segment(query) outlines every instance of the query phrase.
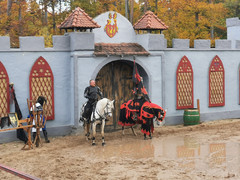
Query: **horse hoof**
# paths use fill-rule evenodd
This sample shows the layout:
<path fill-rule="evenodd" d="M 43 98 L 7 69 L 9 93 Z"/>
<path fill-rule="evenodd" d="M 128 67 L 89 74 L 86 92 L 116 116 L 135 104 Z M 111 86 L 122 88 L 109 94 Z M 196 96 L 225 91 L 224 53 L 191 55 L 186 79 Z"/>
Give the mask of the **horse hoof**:
<path fill-rule="evenodd" d="M 95 146 L 96 144 L 97 143 L 92 143 L 92 146 Z"/>
<path fill-rule="evenodd" d="M 147 137 L 144 137 L 144 140 L 147 140 Z"/>
<path fill-rule="evenodd" d="M 150 136 L 150 139 L 152 139 L 152 136 Z"/>
<path fill-rule="evenodd" d="M 107 144 L 103 143 L 102 142 L 102 146 L 105 146 Z"/>

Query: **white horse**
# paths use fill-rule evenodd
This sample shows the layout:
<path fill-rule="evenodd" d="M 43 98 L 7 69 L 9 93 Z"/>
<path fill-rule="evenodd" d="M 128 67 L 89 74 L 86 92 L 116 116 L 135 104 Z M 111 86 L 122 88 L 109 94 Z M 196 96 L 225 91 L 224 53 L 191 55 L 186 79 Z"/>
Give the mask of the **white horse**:
<path fill-rule="evenodd" d="M 102 142 L 102 146 L 104 146 L 105 145 L 104 134 L 105 121 L 107 118 L 112 116 L 112 111 L 114 108 L 114 100 L 112 101 L 106 98 L 103 98 L 97 102 L 96 107 L 94 111 L 91 116 L 92 128 L 93 134 L 92 141 L 92 145 L 96 145 L 95 141 L 96 133 L 96 128 L 97 124 L 101 124 L 101 128 Z"/>

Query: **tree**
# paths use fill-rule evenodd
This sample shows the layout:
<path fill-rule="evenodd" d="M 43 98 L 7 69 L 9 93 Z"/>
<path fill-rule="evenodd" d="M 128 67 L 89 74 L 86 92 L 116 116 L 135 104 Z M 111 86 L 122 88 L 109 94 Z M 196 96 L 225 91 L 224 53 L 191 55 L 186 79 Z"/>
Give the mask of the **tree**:
<path fill-rule="evenodd" d="M 240 19 L 240 1 L 238 0 L 226 0 L 224 4 L 226 8 L 228 8 L 230 13 L 229 14 L 230 17 L 239 17 Z"/>

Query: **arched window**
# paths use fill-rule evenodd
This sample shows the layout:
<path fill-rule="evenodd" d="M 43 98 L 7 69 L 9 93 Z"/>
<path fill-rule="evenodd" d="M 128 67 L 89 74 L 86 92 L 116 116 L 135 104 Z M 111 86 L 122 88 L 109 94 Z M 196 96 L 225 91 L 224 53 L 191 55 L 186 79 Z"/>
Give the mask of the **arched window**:
<path fill-rule="evenodd" d="M 30 92 L 30 99 L 35 100 L 39 97 L 37 96 L 43 96 L 47 98 L 47 104 L 46 108 L 48 116 L 47 117 L 48 120 L 53 120 L 54 118 L 54 80 L 52 71 L 49 65 L 46 60 L 42 57 L 39 57 L 34 64 L 31 70 L 29 78 Z"/>
<path fill-rule="evenodd" d="M 9 93 L 9 78 L 6 70 L 4 66 L 1 62 L 0 60 L 0 103 L 1 101 L 0 106 L 0 117 L 4 117 L 9 115 L 8 114 L 10 110 Z"/>
<path fill-rule="evenodd" d="M 225 104 L 225 87 L 224 72 L 224 68 L 223 64 L 221 60 L 218 56 L 215 56 L 212 61 L 209 70 L 209 107 L 224 106 Z"/>
<path fill-rule="evenodd" d="M 193 99 L 193 73 L 192 66 L 190 62 L 186 56 L 184 56 L 179 63 L 176 74 L 176 84 L 177 96 L 176 94 L 177 99 L 176 103 L 177 107 L 177 109 L 181 109 L 192 108 L 194 107 Z"/>

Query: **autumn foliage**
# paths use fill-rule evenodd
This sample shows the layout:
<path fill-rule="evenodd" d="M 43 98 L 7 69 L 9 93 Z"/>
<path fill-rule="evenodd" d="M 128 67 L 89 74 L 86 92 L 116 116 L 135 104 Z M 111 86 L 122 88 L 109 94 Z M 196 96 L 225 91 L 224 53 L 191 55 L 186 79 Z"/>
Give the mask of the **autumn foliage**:
<path fill-rule="evenodd" d="M 63 34 L 57 27 L 75 7 L 80 7 L 83 9 L 93 18 L 104 12 L 112 10 L 117 12 L 125 16 L 134 24 L 146 11 L 151 10 L 164 22 L 169 26 L 168 30 L 162 31 L 168 41 L 168 46 L 171 47 L 171 41 L 173 38 L 190 39 L 191 46 L 193 46 L 193 39 L 210 39 L 213 41 L 216 39 L 226 38 L 226 28 L 225 21 L 227 17 L 240 16 L 240 5 L 239 0 L 37 0 L 0 0 L 0 36 L 10 36 L 12 47 L 19 47 L 19 36 L 44 36 L 46 46 L 50 47 L 52 43 L 52 35 Z M 158 31 L 153 33 L 159 33 Z"/>

